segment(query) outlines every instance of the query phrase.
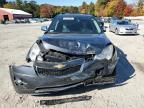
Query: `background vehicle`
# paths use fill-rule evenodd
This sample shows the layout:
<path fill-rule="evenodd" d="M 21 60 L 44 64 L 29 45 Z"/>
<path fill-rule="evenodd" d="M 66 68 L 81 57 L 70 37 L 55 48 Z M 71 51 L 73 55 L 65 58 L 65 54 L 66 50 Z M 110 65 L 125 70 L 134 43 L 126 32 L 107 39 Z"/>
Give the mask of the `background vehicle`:
<path fill-rule="evenodd" d="M 128 20 L 112 20 L 109 26 L 109 31 L 112 32 L 113 32 L 118 35 L 119 34 L 137 34 L 138 25 L 137 27 L 137 25 L 132 23 Z"/>

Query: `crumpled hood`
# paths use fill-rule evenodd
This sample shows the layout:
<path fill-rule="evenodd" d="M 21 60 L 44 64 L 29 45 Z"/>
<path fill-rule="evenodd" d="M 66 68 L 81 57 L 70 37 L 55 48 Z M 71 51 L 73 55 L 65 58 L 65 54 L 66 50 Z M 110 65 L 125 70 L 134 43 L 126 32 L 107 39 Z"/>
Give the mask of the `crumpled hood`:
<path fill-rule="evenodd" d="M 62 49 L 65 49 L 72 53 L 80 52 L 82 53 L 86 53 L 86 51 L 92 49 L 96 51 L 98 53 L 100 53 L 103 49 L 104 48 L 108 45 L 111 44 L 110 40 L 104 35 L 106 34 L 45 34 L 44 36 L 40 38 L 43 41 L 49 44 L 58 47 L 56 48 L 61 48 L 58 50 L 62 51 Z M 57 50 L 59 49 L 55 49 L 55 47 L 51 47 L 52 49 Z"/>

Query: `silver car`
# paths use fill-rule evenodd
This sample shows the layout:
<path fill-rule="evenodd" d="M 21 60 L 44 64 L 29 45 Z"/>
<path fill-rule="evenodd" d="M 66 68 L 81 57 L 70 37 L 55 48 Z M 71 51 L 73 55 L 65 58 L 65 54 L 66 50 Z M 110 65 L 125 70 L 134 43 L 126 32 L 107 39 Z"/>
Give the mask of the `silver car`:
<path fill-rule="evenodd" d="M 131 21 L 125 20 L 112 20 L 109 26 L 109 30 L 110 32 L 114 32 L 116 35 L 125 34 L 137 34 L 138 26 L 139 25 L 129 22 Z"/>

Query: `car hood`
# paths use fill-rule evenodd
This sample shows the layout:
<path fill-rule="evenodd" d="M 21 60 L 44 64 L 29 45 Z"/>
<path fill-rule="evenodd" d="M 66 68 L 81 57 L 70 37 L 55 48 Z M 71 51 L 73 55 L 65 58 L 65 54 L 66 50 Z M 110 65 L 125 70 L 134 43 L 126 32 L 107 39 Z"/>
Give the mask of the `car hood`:
<path fill-rule="evenodd" d="M 82 54 L 87 52 L 87 50 L 94 50 L 91 53 L 95 51 L 95 53 L 100 53 L 107 45 L 111 44 L 110 40 L 104 35 L 106 34 L 45 34 L 41 39 L 42 41 L 48 44 L 46 48 L 49 49 L 49 48 L 55 50 L 64 51 L 62 52 L 78 53 Z"/>
<path fill-rule="evenodd" d="M 131 25 L 119 25 L 119 27 L 130 28 L 135 28 L 137 27 L 133 24 L 129 24 Z"/>

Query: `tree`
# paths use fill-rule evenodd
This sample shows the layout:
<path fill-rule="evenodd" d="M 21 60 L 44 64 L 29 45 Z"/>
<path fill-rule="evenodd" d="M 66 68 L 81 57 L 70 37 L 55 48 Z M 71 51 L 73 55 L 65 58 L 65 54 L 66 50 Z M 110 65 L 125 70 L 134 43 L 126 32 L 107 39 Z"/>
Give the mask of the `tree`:
<path fill-rule="evenodd" d="M 23 1 L 21 0 L 16 0 L 16 8 L 19 9 L 23 9 L 23 6 L 22 8 L 23 4 Z"/>
<path fill-rule="evenodd" d="M 3 7 L 6 2 L 6 0 L 0 0 L 0 7 Z"/>
<path fill-rule="evenodd" d="M 39 5 L 37 5 L 36 1 L 29 1 L 31 2 L 24 1 L 23 5 L 23 9 L 21 9 L 27 12 L 32 14 L 34 18 L 35 17 L 39 17 L 40 15 L 40 9 Z"/>
<path fill-rule="evenodd" d="M 135 8 L 131 14 L 131 16 L 139 16 L 138 10 L 136 9 Z"/>
<path fill-rule="evenodd" d="M 124 15 L 127 16 L 131 16 L 134 10 L 132 5 L 127 5 L 124 11 Z"/>
<path fill-rule="evenodd" d="M 137 11 L 139 12 L 139 15 L 144 15 L 144 0 L 139 0 L 138 3 L 138 7 Z"/>
<path fill-rule="evenodd" d="M 138 0 L 138 7 L 143 7 L 144 1 L 144 0 Z"/>
<path fill-rule="evenodd" d="M 3 6 L 4 8 L 15 9 L 16 7 L 16 6 L 15 2 L 10 2 L 8 3 Z"/>
<path fill-rule="evenodd" d="M 86 14 L 87 12 L 88 14 L 88 6 L 86 2 L 83 2 L 81 7 L 80 8 L 80 13 Z"/>
<path fill-rule="evenodd" d="M 97 5 L 102 6 L 107 4 L 110 0 L 97 0 Z"/>
<path fill-rule="evenodd" d="M 124 0 L 117 0 L 117 2 L 115 10 L 115 16 L 119 17 L 123 17 L 124 15 L 124 10 L 126 6 L 126 4 Z"/>
<path fill-rule="evenodd" d="M 95 6 L 93 2 L 91 2 L 89 6 L 89 10 L 88 8 L 89 12 L 89 14 L 90 14 L 94 15 L 95 13 Z"/>
<path fill-rule="evenodd" d="M 104 14 L 105 7 L 106 7 L 110 0 L 97 0 L 95 7 L 95 15 L 98 16 L 103 16 Z"/>
<path fill-rule="evenodd" d="M 111 17 L 115 15 L 115 11 L 117 4 L 117 0 L 112 0 L 108 3 L 107 4 L 105 7 L 104 12 L 105 16 Z"/>
<path fill-rule="evenodd" d="M 67 12 L 70 13 L 78 13 L 79 12 L 78 7 L 71 6 L 69 7 L 69 6 L 65 8 L 67 8 Z"/>
<path fill-rule="evenodd" d="M 44 4 L 40 6 L 40 17 L 50 18 L 54 15 L 54 11 L 53 8 L 54 10 L 53 6 L 46 4 Z"/>

